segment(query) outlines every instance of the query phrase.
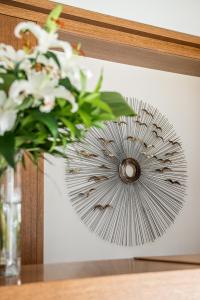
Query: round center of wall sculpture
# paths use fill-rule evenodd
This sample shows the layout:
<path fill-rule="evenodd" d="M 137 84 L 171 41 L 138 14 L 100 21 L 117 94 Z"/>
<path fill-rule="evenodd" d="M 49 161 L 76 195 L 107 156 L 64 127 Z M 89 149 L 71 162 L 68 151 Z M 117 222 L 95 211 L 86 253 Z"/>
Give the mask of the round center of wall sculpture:
<path fill-rule="evenodd" d="M 186 163 L 181 141 L 177 136 L 173 127 L 165 116 L 152 106 L 134 98 L 127 99 L 138 115 L 134 117 L 124 117 L 117 121 L 106 122 L 105 127 L 101 129 L 93 128 L 87 132 L 85 139 L 68 147 L 67 153 L 68 159 L 66 163 L 66 182 L 71 202 L 77 213 L 85 224 L 101 238 L 111 243 L 123 246 L 141 245 L 153 241 L 163 235 L 168 227 L 172 224 L 183 206 L 186 188 Z"/>

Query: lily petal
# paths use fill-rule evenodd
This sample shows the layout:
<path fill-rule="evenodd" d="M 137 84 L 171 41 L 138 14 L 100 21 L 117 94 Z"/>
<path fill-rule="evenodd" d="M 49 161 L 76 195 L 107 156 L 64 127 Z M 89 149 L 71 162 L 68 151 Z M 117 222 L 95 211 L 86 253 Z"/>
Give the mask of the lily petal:
<path fill-rule="evenodd" d="M 15 123 L 17 115 L 16 111 L 12 110 L 7 110 L 9 111 L 3 111 L 1 112 L 0 110 L 0 135 L 3 135 L 6 131 L 10 131 L 13 127 Z"/>
<path fill-rule="evenodd" d="M 67 57 L 67 59 L 71 58 L 71 57 L 73 53 L 73 51 L 71 45 L 67 42 L 59 40 L 53 40 L 51 43 L 51 48 L 58 48 L 63 49 L 63 50 L 65 54 L 65 60 Z"/>
<path fill-rule="evenodd" d="M 21 104 L 23 100 L 24 96 L 26 96 L 32 92 L 32 88 L 29 82 L 25 80 L 15 80 L 12 84 L 9 90 L 9 98 L 14 99 L 12 100 L 18 104 Z"/>
<path fill-rule="evenodd" d="M 14 33 L 17 38 L 21 38 L 22 37 L 21 33 L 26 31 L 27 30 L 33 33 L 33 34 L 36 38 L 41 36 L 42 28 L 37 24 L 33 22 L 20 22 L 20 24 L 19 22 L 15 28 Z"/>
<path fill-rule="evenodd" d="M 40 111 L 42 112 L 46 112 L 46 113 L 50 112 L 53 108 L 55 104 L 55 99 L 54 99 L 51 97 L 47 98 L 44 99 L 44 104 L 40 106 Z"/>
<path fill-rule="evenodd" d="M 72 107 L 71 112 L 75 113 L 78 109 L 78 105 L 75 101 L 75 99 L 71 92 L 66 89 L 64 88 L 66 87 L 60 86 L 56 88 L 55 89 L 55 97 L 57 98 L 61 98 L 65 99 L 72 104 Z"/>

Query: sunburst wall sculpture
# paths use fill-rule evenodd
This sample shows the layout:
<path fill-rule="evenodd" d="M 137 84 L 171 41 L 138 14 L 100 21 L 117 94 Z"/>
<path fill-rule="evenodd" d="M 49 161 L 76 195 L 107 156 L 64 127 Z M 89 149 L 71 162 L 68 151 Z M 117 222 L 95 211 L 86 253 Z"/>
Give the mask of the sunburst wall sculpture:
<path fill-rule="evenodd" d="M 140 245 L 152 241 L 161 236 L 175 219 L 183 205 L 186 186 L 186 164 L 181 143 L 172 126 L 165 117 L 154 107 L 136 99 L 128 99 L 129 103 L 133 106 L 137 113 L 137 117 L 125 117 L 116 122 L 107 122 L 104 129 L 93 129 L 89 131 L 84 141 L 75 144 L 69 148 L 67 153 L 69 158 L 66 164 L 66 181 L 72 204 L 83 222 L 101 238 L 115 244 L 126 246 Z"/>

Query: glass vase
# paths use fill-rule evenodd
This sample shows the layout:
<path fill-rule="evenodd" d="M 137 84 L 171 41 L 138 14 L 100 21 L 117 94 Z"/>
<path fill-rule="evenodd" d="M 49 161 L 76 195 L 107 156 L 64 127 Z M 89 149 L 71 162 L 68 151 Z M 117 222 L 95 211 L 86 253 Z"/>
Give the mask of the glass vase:
<path fill-rule="evenodd" d="M 20 271 L 21 264 L 20 249 L 20 241 L 21 219 L 21 164 L 18 162 L 15 169 L 8 167 L 3 174 L 0 179 L 0 264 L 1 266 L 0 271 L 6 276 L 15 276 L 19 275 Z"/>

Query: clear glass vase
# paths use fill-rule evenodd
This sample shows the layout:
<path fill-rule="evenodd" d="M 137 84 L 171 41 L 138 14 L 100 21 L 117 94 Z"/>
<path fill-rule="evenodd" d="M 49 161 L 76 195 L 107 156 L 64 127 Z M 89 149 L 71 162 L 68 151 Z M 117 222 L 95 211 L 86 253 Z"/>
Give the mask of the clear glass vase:
<path fill-rule="evenodd" d="M 18 163 L 15 169 L 8 167 L 0 179 L 0 266 L 1 264 L 0 271 L 5 276 L 15 276 L 19 275 L 21 266 L 20 243 L 21 217 L 21 165 L 22 164 Z"/>

